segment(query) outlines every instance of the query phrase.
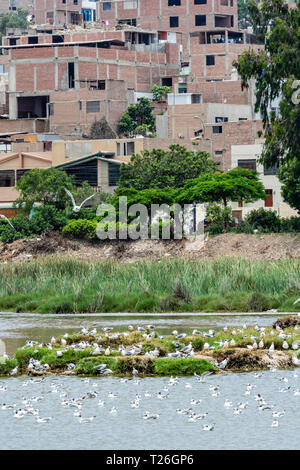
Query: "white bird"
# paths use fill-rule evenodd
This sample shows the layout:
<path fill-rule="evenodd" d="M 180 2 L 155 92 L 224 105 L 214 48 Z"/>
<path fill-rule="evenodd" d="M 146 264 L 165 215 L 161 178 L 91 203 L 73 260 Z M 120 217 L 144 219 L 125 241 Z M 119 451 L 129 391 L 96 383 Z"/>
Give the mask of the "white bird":
<path fill-rule="evenodd" d="M 207 425 L 209 424 L 205 425 L 204 425 L 202 429 L 204 430 L 202 431 L 212 431 L 214 429 L 214 425 L 216 424 Z"/>
<path fill-rule="evenodd" d="M 289 349 L 289 343 L 288 345 L 287 341 L 284 341 L 282 345 L 283 349 Z"/>
<path fill-rule="evenodd" d="M 297 358 L 294 354 L 292 357 L 292 361 L 294 365 L 299 366 L 300 366 L 300 360 L 298 359 Z"/>
<path fill-rule="evenodd" d="M 68 189 L 64 187 L 65 192 L 68 194 L 72 201 L 73 207 L 73 211 L 75 212 L 79 212 L 84 204 L 90 199 L 94 197 L 97 194 L 95 193 L 84 200 L 79 206 L 77 205 L 76 204 L 74 198 L 72 194 Z"/>
<path fill-rule="evenodd" d="M 150 412 L 148 411 L 146 411 L 143 417 L 143 419 L 147 420 L 152 419 L 157 419 L 159 418 L 159 414 L 150 414 Z"/>
<path fill-rule="evenodd" d="M 274 420 L 272 423 L 271 427 L 278 427 L 279 423 L 278 420 Z"/>
<path fill-rule="evenodd" d="M 274 344 L 274 342 L 272 342 L 272 343 L 268 350 L 268 353 L 271 354 L 273 353 L 275 349 Z"/>
<path fill-rule="evenodd" d="M 10 221 L 5 215 L 1 214 L 0 213 L 0 218 L 6 220 L 13 229 L 15 229 L 11 222 Z"/>

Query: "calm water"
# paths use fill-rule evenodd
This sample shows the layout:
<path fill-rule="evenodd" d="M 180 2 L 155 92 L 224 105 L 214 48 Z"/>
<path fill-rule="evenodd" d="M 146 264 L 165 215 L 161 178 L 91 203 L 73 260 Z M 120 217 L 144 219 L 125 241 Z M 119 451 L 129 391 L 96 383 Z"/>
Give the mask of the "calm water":
<path fill-rule="evenodd" d="M 300 396 L 295 396 L 294 391 L 300 387 L 299 372 L 297 377 L 294 371 L 264 372 L 257 377 L 254 373 L 221 375 L 208 377 L 205 383 L 198 383 L 195 378 L 180 378 L 176 386 L 168 386 L 169 378 L 146 378 L 139 381 L 129 379 L 125 384 L 118 378 L 98 378 L 89 380 L 76 377 L 56 377 L 41 379 L 16 378 L 0 379 L 0 386 L 6 386 L 8 390 L 0 392 L 0 449 L 174 449 L 300 449 Z M 41 397 L 42 401 L 33 402 L 33 407 L 39 409 L 40 417 L 52 417 L 51 422 L 38 424 L 34 416 L 26 416 L 22 419 L 15 418 L 12 410 L 1 410 L 2 403 L 16 404 L 16 408 L 25 408 L 21 398 Z M 82 417 L 96 416 L 92 422 L 85 424 L 79 422 L 79 418 L 74 416 L 74 408 L 63 406 L 61 402 L 66 399 L 81 398 L 89 392 L 97 390 L 98 397 L 82 400 Z M 195 422 L 188 422 L 188 416 L 177 413 L 176 409 L 187 409 L 191 407 L 197 413 L 208 413 L 206 417 Z M 235 407 L 241 402 L 248 402 L 248 406 L 235 416 L 232 407 L 227 409 L 223 406 L 226 399 L 230 400 Z M 274 408 L 260 411 L 254 396 L 258 393 L 262 395 L 266 402 Z M 273 411 L 284 411 L 285 415 L 279 419 L 279 428 L 271 428 Z M 169 398 L 162 400 L 157 399 L 157 392 L 162 390 L 166 385 L 169 389 Z M 147 410 L 160 415 L 157 420 L 144 420 L 143 415 Z M 140 406 L 136 409 L 130 408 L 130 403 L 137 394 L 141 395 Z M 203 431 L 203 425 L 215 423 L 214 431 L 209 432 Z M 216 397 L 212 396 L 211 386 L 219 386 L 220 395 Z M 244 395 L 248 383 L 255 386 L 248 397 Z M 203 400 L 199 405 L 190 405 L 190 399 Z M 116 415 L 109 413 L 113 405 L 118 410 Z M 119 395 L 115 398 L 108 398 L 109 391 Z M 152 395 L 149 399 L 144 396 L 146 390 Z M 99 398 L 105 402 L 102 407 L 98 406 Z"/>
<path fill-rule="evenodd" d="M 199 449 L 300 449 L 300 396 L 294 394 L 300 387 L 300 369 L 293 371 L 283 371 L 241 374 L 230 373 L 206 378 L 204 383 L 199 383 L 194 377 L 180 378 L 176 386 L 169 386 L 169 378 L 145 378 L 138 381 L 132 380 L 123 383 L 120 378 L 111 377 L 87 379 L 75 377 L 52 376 L 44 379 L 14 378 L 0 378 L 0 449 Z M 4 348 L 8 354 L 13 354 L 17 347 L 23 346 L 27 338 L 46 342 L 53 336 L 74 332 L 83 327 L 95 327 L 99 330 L 105 326 L 113 326 L 116 331 L 127 330 L 128 325 L 143 325 L 154 324 L 162 335 L 169 333 L 174 329 L 187 332 L 195 328 L 202 330 L 217 329 L 227 326 L 247 324 L 271 325 L 278 316 L 227 315 L 149 316 L 106 316 L 30 315 L 0 314 L 0 350 Z M 14 409 L 26 408 L 25 399 L 39 412 L 39 417 L 52 417 L 49 423 L 37 423 L 35 416 L 25 415 L 21 420 L 14 417 Z M 63 400 L 82 399 L 81 417 L 95 417 L 93 421 L 85 424 L 79 422 L 79 418 L 73 415 L 75 408 L 61 405 Z M 198 414 L 208 413 L 205 418 L 190 422 L 188 415 L 178 414 L 176 409 L 190 409 Z M 259 393 L 272 408 L 260 412 L 255 397 Z M 279 418 L 279 428 L 271 428 L 273 411 L 284 411 L 285 415 Z M 236 417 L 232 409 L 245 401 L 249 405 Z M 146 410 L 160 415 L 157 420 L 143 420 Z M 141 396 L 138 408 L 131 408 L 130 402 L 135 399 L 137 393 Z M 203 424 L 216 424 L 212 432 L 203 431 Z M 160 391 L 164 394 L 168 393 L 168 398 L 159 401 L 156 394 Z M 87 393 L 97 391 L 97 398 L 83 398 Z M 15 406 L 12 410 L 2 410 L 3 403 Z M 253 384 L 250 395 L 245 395 L 247 384 Z M 225 399 L 232 401 L 232 408 L 224 408 Z M 203 400 L 199 405 L 191 405 L 190 399 Z M 220 388 L 215 398 L 210 387 L 216 387 Z M 117 394 L 117 398 L 108 398 L 109 391 Z M 114 405 L 117 409 L 117 415 L 109 413 Z M 40 401 L 32 401 L 32 397 L 42 397 Z M 100 399 L 104 401 L 103 407 L 97 406 Z M 148 398 L 144 396 L 146 390 L 152 395 Z M 170 391 L 163 391 L 166 386 Z"/>
<path fill-rule="evenodd" d="M 106 326 L 113 326 L 115 331 L 122 331 L 127 330 L 129 325 L 140 326 L 151 324 L 155 325 L 159 334 L 166 334 L 170 333 L 175 329 L 181 332 L 190 332 L 194 329 L 207 330 L 210 328 L 219 329 L 226 325 L 231 326 L 243 325 L 245 323 L 248 325 L 254 325 L 257 323 L 261 326 L 271 325 L 278 318 L 278 314 L 274 315 L 267 314 L 258 316 L 246 314 L 242 315 L 179 315 L 166 314 L 158 316 L 158 314 L 141 316 L 124 314 L 120 315 L 62 315 L 10 314 L 0 313 L 0 343 L 2 340 L 2 348 L 5 347 L 7 354 L 13 355 L 16 349 L 23 346 L 28 338 L 42 342 L 48 342 L 53 335 L 55 337 L 67 333 L 78 332 L 83 326 L 89 328 L 95 327 L 99 330 Z"/>

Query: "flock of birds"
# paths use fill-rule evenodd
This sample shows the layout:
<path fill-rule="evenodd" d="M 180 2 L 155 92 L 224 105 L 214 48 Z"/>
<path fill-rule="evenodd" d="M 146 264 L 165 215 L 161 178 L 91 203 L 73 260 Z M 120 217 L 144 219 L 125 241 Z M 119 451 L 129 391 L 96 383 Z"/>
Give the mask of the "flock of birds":
<path fill-rule="evenodd" d="M 55 347 L 57 357 L 62 357 L 68 350 L 79 351 L 83 351 L 87 349 L 91 349 L 90 356 L 109 356 L 113 353 L 123 356 L 133 356 L 144 355 L 150 357 L 155 358 L 160 356 L 160 351 L 156 346 L 144 353 L 142 342 L 125 346 L 121 343 L 116 349 L 110 346 L 103 347 L 99 343 L 104 339 L 114 339 L 125 338 L 129 336 L 130 332 L 136 331 L 140 333 L 144 341 L 149 342 L 156 336 L 155 325 L 147 325 L 147 327 L 138 326 L 136 330 L 132 325 L 128 325 L 129 332 L 113 332 L 113 327 L 103 327 L 103 333 L 99 334 L 96 328 L 88 329 L 84 327 L 79 332 L 87 337 L 91 336 L 91 341 L 87 340 L 82 340 L 68 344 L 68 332 L 59 341 L 61 347 L 57 350 L 57 340 L 53 336 L 48 344 L 40 344 L 36 341 L 28 340 L 23 348 L 35 347 L 34 351 L 36 354 L 41 346 L 51 350 Z M 166 354 L 170 358 L 186 358 L 193 357 L 195 353 L 192 342 L 186 345 L 180 341 L 186 337 L 188 333 L 180 333 L 176 330 L 173 330 L 174 341 L 172 343 L 176 350 Z M 234 338 L 236 334 L 243 334 L 247 328 L 246 323 L 242 327 L 229 329 L 226 325 L 222 330 L 229 338 L 212 343 L 205 342 L 203 346 L 203 350 L 213 350 L 218 346 L 224 349 L 235 346 L 236 342 Z M 242 337 L 253 344 L 247 344 L 247 349 L 251 350 L 264 349 L 264 338 L 266 334 L 266 328 L 255 325 L 256 335 L 244 336 Z M 28 365 L 28 373 L 35 372 L 47 372 L 50 368 L 48 363 L 43 364 L 37 359 L 30 357 Z M 290 346 L 287 340 L 292 338 L 292 332 L 286 333 L 278 326 L 276 326 L 277 337 L 282 340 L 282 348 L 286 350 L 290 349 Z M 109 375 L 114 372 L 104 363 L 94 365 L 94 369 L 101 375 Z M 211 329 L 207 332 L 202 332 L 197 329 L 193 329 L 192 336 L 199 335 L 206 339 L 210 338 L 212 340 L 216 334 L 215 330 Z M 208 359 L 220 370 L 225 370 L 228 363 L 228 357 L 219 362 L 211 358 Z M 271 360 L 275 350 L 274 341 L 266 351 Z M 291 344 L 291 350 L 296 352 L 300 347 L 299 342 L 295 340 Z M 292 354 L 292 361 L 295 366 L 300 366 L 300 361 L 295 354 Z M 71 362 L 67 366 L 68 370 L 71 371 L 77 366 Z M 18 371 L 17 366 L 10 371 L 10 375 L 17 375 Z M 132 372 L 132 376 L 138 376 L 138 371 L 133 367 Z M 275 336 L 275 332 L 272 328 L 269 333 L 271 336 Z M 164 339 L 165 335 L 160 335 L 157 339 Z M 300 330 L 300 327 L 296 325 L 294 331 Z M 6 353 L 4 355 L 5 360 L 10 358 Z"/>
<path fill-rule="evenodd" d="M 291 407 L 281 399 L 279 407 L 275 402 L 276 392 L 287 394 L 289 402 L 300 396 L 297 368 L 288 373 L 280 372 L 274 366 L 269 366 L 270 372 L 279 372 L 274 378 L 278 386 L 271 389 L 272 397 L 267 399 L 261 391 L 259 379 L 265 378 L 269 372 L 261 372 L 249 373 L 238 394 L 236 388 L 231 396 L 226 389 L 226 376 L 213 375 L 209 372 L 189 378 L 185 377 L 153 378 L 146 381 L 138 377 L 138 371 L 133 367 L 131 377 L 108 379 L 103 381 L 96 378 L 57 377 L 53 376 L 30 377 L 32 370 L 46 370 L 50 367 L 31 357 L 28 364 L 28 377 L 20 378 L 18 395 L 14 395 L 14 403 L 9 403 L 3 398 L 10 395 L 10 380 L 0 378 L 0 415 L 8 411 L 15 420 L 32 420 L 39 425 L 48 425 L 60 419 L 60 407 L 68 413 L 75 424 L 84 425 L 101 420 L 110 420 L 115 416 L 124 417 L 124 409 L 127 414 L 133 413 L 133 419 L 154 422 L 170 419 L 170 413 L 181 418 L 178 426 L 188 426 L 193 423 L 198 423 L 198 429 L 204 432 L 211 432 L 222 427 L 225 422 L 218 424 L 218 417 L 225 414 L 231 424 L 237 417 L 245 414 L 246 419 L 255 420 L 255 411 L 261 416 L 266 416 L 269 427 L 278 428 L 283 420 L 291 415 Z M 56 353 L 61 355 L 70 348 L 82 349 L 93 346 L 94 354 L 102 354 L 109 356 L 113 351 L 110 347 L 104 348 L 93 342 L 97 332 L 96 328 L 82 328 L 81 333 L 92 338 L 90 343 L 88 340 L 68 345 L 68 332 L 60 339 L 61 347 Z M 140 345 L 125 346 L 121 344 L 118 348 L 120 355 L 136 355 L 141 353 Z M 145 339 L 152 339 L 156 330 L 152 324 L 145 327 L 136 327 Z M 233 338 L 240 328 L 231 329 L 224 327 L 224 332 L 228 332 L 228 339 L 223 341 L 222 347 L 230 346 Z M 264 338 L 265 328 L 256 326 L 257 336 L 253 340 L 259 349 Z M 97 338 L 119 335 L 128 335 L 128 332 L 114 333 L 112 328 L 106 327 Z M 193 353 L 192 343 L 177 350 L 179 354 L 189 358 Z M 104 363 L 95 366 L 100 375 L 111 375 L 112 371 Z M 194 329 L 193 334 L 200 334 L 207 338 L 214 338 L 216 333 L 213 329 L 205 333 Z M 173 330 L 174 342 L 178 343 L 187 334 Z M 39 344 L 35 341 L 28 341 L 25 346 L 38 348 Z M 68 380 L 80 381 L 78 386 L 68 387 Z M 226 369 L 227 359 L 216 365 L 222 370 Z M 47 347 L 51 348 L 58 343 L 53 336 Z M 285 342 L 284 332 L 280 330 L 276 332 Z M 294 355 L 295 366 L 300 366 L 300 360 Z M 158 348 L 154 348 L 149 354 L 157 355 Z M 274 345 L 268 349 L 268 354 L 272 355 Z M 70 363 L 67 369 L 71 370 L 76 366 Z M 169 357 L 179 357 L 174 353 L 169 353 Z M 10 375 L 16 375 L 17 370 L 12 370 Z M 20 393 L 23 388 L 30 393 Z M 35 394 L 32 388 L 38 386 Z M 136 330 L 130 325 L 129 331 Z M 209 348 L 215 347 L 212 343 Z M 243 325 L 241 331 L 247 326 Z"/>
<path fill-rule="evenodd" d="M 134 417 L 147 421 L 155 421 L 160 419 L 165 407 L 162 403 L 159 407 L 160 412 L 149 411 L 150 407 L 158 408 L 158 402 L 164 403 L 170 399 L 174 402 L 184 403 L 186 396 L 183 389 L 189 390 L 187 407 L 173 408 L 173 412 L 183 417 L 186 423 L 200 423 L 202 431 L 213 431 L 217 426 L 216 422 L 211 422 L 210 415 L 215 415 L 208 406 L 209 401 L 219 399 L 215 402 L 214 411 L 220 412 L 221 407 L 234 417 L 244 414 L 249 406 L 253 411 L 254 405 L 257 412 L 266 414 L 270 420 L 269 425 L 273 428 L 277 428 L 281 420 L 286 414 L 286 410 L 265 399 L 259 391 L 259 379 L 266 376 L 265 372 L 249 373 L 253 383 L 245 383 L 239 400 L 226 398 L 226 393 L 218 382 L 218 376 L 209 377 L 211 373 L 207 372 L 200 376 L 195 373 L 192 379 L 173 377 L 166 379 L 158 379 L 159 390 L 154 388 L 155 378 L 151 378 L 152 384 L 149 391 L 149 381 L 146 385 L 148 389 L 143 388 L 143 380 L 136 377 L 114 379 L 114 391 L 108 391 L 107 387 L 102 387 L 103 382 L 94 378 L 83 378 L 79 379 L 82 383 L 78 389 L 84 388 L 85 392 L 79 396 L 74 396 L 73 388 L 66 385 L 69 379 L 65 378 L 60 382 L 47 377 L 36 378 L 28 377 L 19 383 L 20 387 L 30 388 L 30 396 L 22 396 L 19 402 L 8 404 L 4 402 L 0 406 L 0 413 L 7 411 L 11 413 L 13 417 L 19 420 L 32 418 L 38 424 L 48 424 L 57 417 L 53 416 L 44 416 L 39 407 L 42 402 L 52 396 L 56 397 L 57 403 L 46 408 L 54 413 L 59 406 L 68 411 L 79 424 L 89 424 L 101 415 L 103 420 L 103 414 L 100 410 L 106 410 L 107 416 L 117 416 L 126 407 L 133 410 L 143 408 L 143 412 Z M 276 377 L 279 387 L 276 391 L 282 393 L 288 393 L 296 397 L 300 397 L 300 390 L 297 386 L 298 374 L 296 370 L 288 377 L 284 375 Z M 0 397 L 4 397 L 9 390 L 11 384 L 0 380 Z M 37 385 L 41 385 L 39 389 L 40 394 L 32 395 L 32 388 Z M 270 372 L 277 372 L 276 368 L 270 366 Z M 127 383 L 127 390 L 121 388 Z M 45 388 L 41 393 L 41 386 Z"/>

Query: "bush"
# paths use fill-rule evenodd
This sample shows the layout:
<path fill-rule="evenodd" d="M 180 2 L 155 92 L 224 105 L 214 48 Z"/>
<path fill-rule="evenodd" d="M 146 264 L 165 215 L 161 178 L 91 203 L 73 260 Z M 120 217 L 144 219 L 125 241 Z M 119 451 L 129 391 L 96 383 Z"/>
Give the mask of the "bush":
<path fill-rule="evenodd" d="M 281 231 L 284 232 L 300 232 L 300 217 L 292 217 L 288 219 L 281 219 Z"/>
<path fill-rule="evenodd" d="M 96 230 L 98 222 L 95 220 L 80 219 L 76 220 L 71 220 L 62 228 L 62 234 L 70 238 L 87 239 L 91 239 L 96 238 Z"/>
<path fill-rule="evenodd" d="M 257 210 L 253 210 L 246 216 L 245 221 L 252 225 L 254 229 L 258 229 L 259 231 L 266 232 L 279 232 L 281 227 L 281 223 L 280 218 L 275 211 L 267 210 L 261 208 Z"/>
<path fill-rule="evenodd" d="M 32 229 L 35 233 L 41 233 L 46 230 L 56 230 L 60 231 L 68 222 L 68 218 L 64 210 L 58 210 L 55 206 L 51 205 L 44 206 L 40 206 L 34 209 L 34 213 L 30 219 L 29 218 Z"/>
<path fill-rule="evenodd" d="M 235 225 L 234 218 L 232 212 L 232 208 L 228 206 L 222 207 L 216 203 L 210 203 L 208 206 L 206 220 L 211 224 L 207 230 L 212 234 L 217 234 L 222 233 L 225 228 L 225 230 L 231 227 Z"/>

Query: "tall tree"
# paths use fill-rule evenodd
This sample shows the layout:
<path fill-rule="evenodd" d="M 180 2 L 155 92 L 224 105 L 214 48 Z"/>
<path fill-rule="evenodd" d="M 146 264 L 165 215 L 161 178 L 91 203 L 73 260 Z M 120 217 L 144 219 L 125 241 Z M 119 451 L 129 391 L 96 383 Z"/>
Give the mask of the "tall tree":
<path fill-rule="evenodd" d="M 6 33 L 6 28 L 16 28 L 27 29 L 29 25 L 28 18 L 27 20 L 28 15 L 28 11 L 24 9 L 17 9 L 17 11 L 10 11 L 4 14 L 0 19 L 0 39 L 2 43 L 2 38 Z"/>
<path fill-rule="evenodd" d="M 265 50 L 258 52 L 251 50 L 244 52 L 235 64 L 242 79 L 242 88 L 247 87 L 250 79 L 256 79 L 256 111 L 260 111 L 263 119 L 265 140 L 261 161 L 267 168 L 279 164 L 279 178 L 283 184 L 282 191 L 285 200 L 296 209 L 300 211 L 300 82 L 296 81 L 300 79 L 300 2 L 296 4 L 295 8 L 290 9 L 284 0 L 264 0 L 260 6 L 252 2 L 250 9 L 252 23 L 255 31 L 265 41 Z M 275 99 L 279 99 L 279 108 L 277 113 L 271 110 Z"/>
<path fill-rule="evenodd" d="M 260 199 L 266 199 L 266 193 L 263 185 L 259 180 L 258 173 L 253 170 L 248 170 L 240 168 L 236 168 L 223 173 L 219 172 L 212 174 L 205 174 L 195 179 L 186 182 L 184 187 L 179 193 L 176 199 L 178 203 L 209 202 L 223 203 L 226 208 L 229 201 L 250 203 Z"/>
<path fill-rule="evenodd" d="M 151 109 L 150 100 L 146 98 L 142 97 L 135 105 L 130 105 L 128 108 L 126 113 L 122 116 L 119 124 L 120 130 L 124 135 L 131 135 L 137 128 L 141 126 L 145 126 L 151 132 L 155 132 L 155 119 Z"/>
<path fill-rule="evenodd" d="M 68 177 L 65 171 L 55 168 L 43 169 L 35 168 L 25 173 L 18 181 L 16 186 L 20 194 L 15 203 L 16 206 L 25 208 L 26 211 L 30 211 L 34 203 L 41 203 L 45 205 L 54 205 L 58 208 L 64 208 L 69 203 L 70 197 L 65 193 L 64 187 L 72 191 L 74 189 L 73 178 Z"/>
<path fill-rule="evenodd" d="M 171 145 L 168 151 L 160 149 L 154 149 L 151 151 L 144 151 L 141 155 L 137 154 L 132 156 L 130 163 L 121 166 L 121 175 L 118 183 L 120 188 L 133 188 L 138 190 L 149 189 L 162 189 L 168 187 L 178 188 L 183 186 L 185 181 L 189 179 L 198 177 L 203 173 L 213 173 L 218 168 L 207 152 L 199 151 L 195 153 L 186 149 L 186 147 L 178 145 Z"/>

